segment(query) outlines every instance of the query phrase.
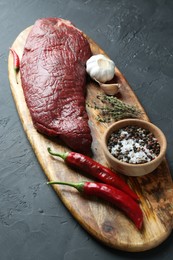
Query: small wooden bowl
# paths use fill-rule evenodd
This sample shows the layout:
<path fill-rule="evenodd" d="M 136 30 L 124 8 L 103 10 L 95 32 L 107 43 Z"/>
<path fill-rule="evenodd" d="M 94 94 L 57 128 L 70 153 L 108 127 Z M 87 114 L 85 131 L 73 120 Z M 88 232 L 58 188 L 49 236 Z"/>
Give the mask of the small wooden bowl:
<path fill-rule="evenodd" d="M 165 137 L 162 131 L 152 123 L 143 120 L 135 119 L 125 119 L 112 124 L 106 131 L 104 135 L 103 141 L 102 143 L 105 156 L 108 162 L 112 168 L 116 170 L 116 171 L 128 176 L 142 176 L 147 174 L 155 170 L 159 165 L 162 161 L 165 155 L 167 146 L 167 142 Z M 114 157 L 109 151 L 107 145 L 108 140 L 111 134 L 119 129 L 120 129 L 127 126 L 130 126 L 133 125 L 141 127 L 141 128 L 149 130 L 157 139 L 160 145 L 160 152 L 158 156 L 154 159 L 152 161 L 140 164 L 135 164 L 124 162 L 122 162 Z"/>

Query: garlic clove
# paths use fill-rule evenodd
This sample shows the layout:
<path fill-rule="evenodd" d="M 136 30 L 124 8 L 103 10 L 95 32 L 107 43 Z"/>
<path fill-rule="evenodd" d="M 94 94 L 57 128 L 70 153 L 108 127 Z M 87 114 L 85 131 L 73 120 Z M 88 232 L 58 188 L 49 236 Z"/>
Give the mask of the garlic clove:
<path fill-rule="evenodd" d="M 107 83 L 109 84 L 99 82 L 99 81 L 94 78 L 94 79 L 99 85 L 104 92 L 105 94 L 110 95 L 114 95 L 118 93 L 120 89 L 121 85 L 120 83 Z"/>
<path fill-rule="evenodd" d="M 90 78 L 94 78 L 100 82 L 105 83 L 105 82 L 110 80 L 114 77 L 115 71 L 115 66 L 114 62 L 105 56 L 101 54 L 97 54 L 99 55 L 95 55 L 91 56 L 91 58 L 87 60 L 86 65 L 86 69 L 87 73 L 92 77 Z"/>
<path fill-rule="evenodd" d="M 106 93 L 104 94 L 110 95 L 114 95 L 118 93 L 120 89 L 120 84 L 119 83 L 109 84 L 105 84 L 101 83 L 100 85 L 101 89 Z"/>

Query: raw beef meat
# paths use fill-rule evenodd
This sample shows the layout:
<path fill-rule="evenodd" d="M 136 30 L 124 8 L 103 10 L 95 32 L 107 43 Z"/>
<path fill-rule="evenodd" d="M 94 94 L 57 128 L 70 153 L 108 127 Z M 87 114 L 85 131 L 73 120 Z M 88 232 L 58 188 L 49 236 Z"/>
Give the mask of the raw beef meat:
<path fill-rule="evenodd" d="M 76 28 L 68 21 L 58 18 L 46 18 L 37 20 L 30 32 L 25 45 L 20 67 L 22 85 L 27 105 L 29 109 L 34 125 L 39 132 L 49 136 L 56 136 L 61 139 L 73 150 L 84 153 L 89 153 L 91 148 L 92 139 L 88 122 L 88 116 L 85 107 L 86 81 L 86 73 L 85 64 L 87 60 L 91 55 L 90 45 L 80 30 Z"/>

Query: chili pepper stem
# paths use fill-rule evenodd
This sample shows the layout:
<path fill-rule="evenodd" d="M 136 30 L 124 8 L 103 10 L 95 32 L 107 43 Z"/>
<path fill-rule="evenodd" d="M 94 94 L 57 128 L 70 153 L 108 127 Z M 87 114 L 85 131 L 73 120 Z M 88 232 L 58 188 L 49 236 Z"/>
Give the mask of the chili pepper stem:
<path fill-rule="evenodd" d="M 70 186 L 75 188 L 80 192 L 84 191 L 83 190 L 84 184 L 84 182 L 75 183 L 67 182 L 63 182 L 51 181 L 46 183 L 49 185 L 49 184 L 53 185 L 51 184 L 57 184 Z"/>
<path fill-rule="evenodd" d="M 16 82 L 18 85 L 18 81 L 17 76 L 19 70 L 16 68 L 14 68 L 14 70 Z"/>
<path fill-rule="evenodd" d="M 52 152 L 50 147 L 47 148 L 48 151 L 51 155 L 59 157 L 63 159 L 64 161 L 68 155 L 68 152 L 64 153 L 56 153 Z"/>

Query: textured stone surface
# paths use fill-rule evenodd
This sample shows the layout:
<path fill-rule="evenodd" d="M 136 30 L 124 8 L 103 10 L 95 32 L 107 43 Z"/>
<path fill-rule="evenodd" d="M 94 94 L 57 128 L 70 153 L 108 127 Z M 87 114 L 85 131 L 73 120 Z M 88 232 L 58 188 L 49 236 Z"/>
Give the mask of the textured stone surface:
<path fill-rule="evenodd" d="M 68 260 L 89 259 L 93 260 L 134 259 L 171 259 L 173 252 L 173 234 L 162 245 L 148 252 L 133 254 L 121 252 L 103 246 L 86 233 L 72 217 L 59 200 L 53 190 L 46 185 L 46 179 L 39 165 L 23 130 L 16 110 L 9 86 L 7 68 L 7 63 L 9 48 L 18 34 L 24 29 L 34 23 L 35 20 L 41 17 L 61 17 L 70 20 L 100 45 L 115 62 L 128 81 L 143 105 L 152 122 L 159 126 L 164 132 L 168 141 L 167 156 L 172 175 L 173 175 L 173 159 L 172 155 L 173 137 L 172 133 L 173 123 L 173 78 L 172 74 L 173 68 L 173 47 L 172 42 L 173 14 L 173 0 L 156 0 L 152 1 L 146 0 L 107 0 L 103 1 L 81 0 L 56 0 L 42 1 L 18 0 L 14 1 L 6 0 L 0 0 L 0 19 L 1 25 L 0 36 L 0 66 L 1 70 L 0 83 L 0 150 L 1 154 L 0 163 L 0 244 L 1 260 L 26 260 L 33 259 L 49 260 L 59 259 Z"/>

